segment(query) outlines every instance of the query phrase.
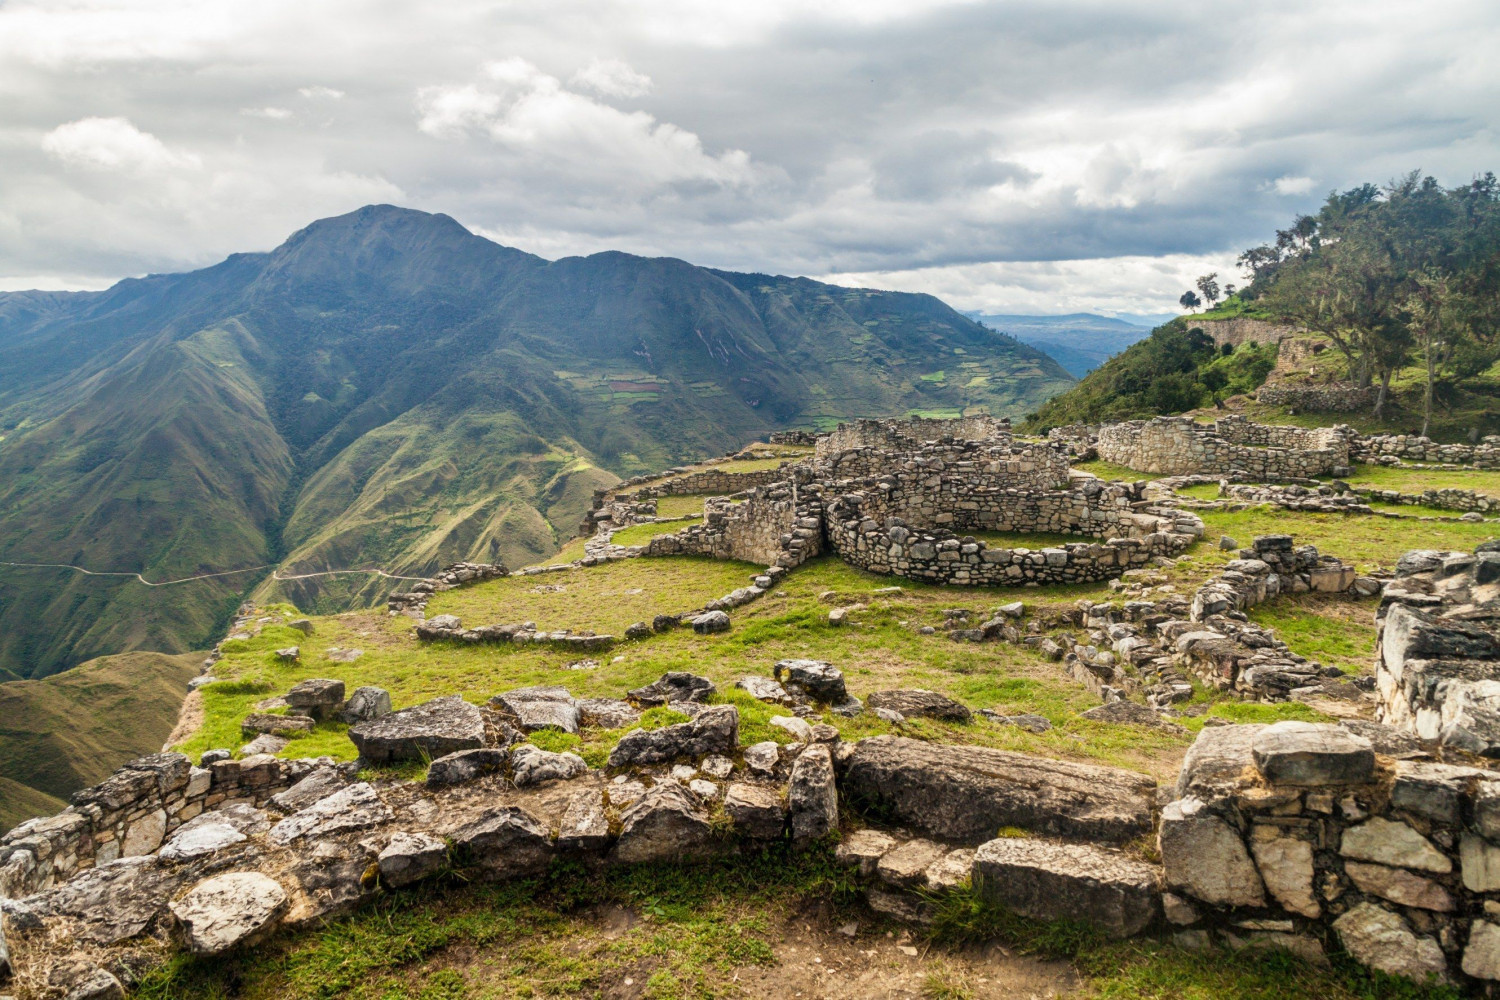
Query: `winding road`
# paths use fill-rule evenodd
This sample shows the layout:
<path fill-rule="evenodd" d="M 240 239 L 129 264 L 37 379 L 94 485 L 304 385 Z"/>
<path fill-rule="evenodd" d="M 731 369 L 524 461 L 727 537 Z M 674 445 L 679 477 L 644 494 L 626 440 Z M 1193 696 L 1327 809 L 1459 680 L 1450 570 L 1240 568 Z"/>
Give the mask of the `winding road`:
<path fill-rule="evenodd" d="M 201 574 L 174 580 L 154 582 L 146 579 L 139 573 L 123 571 L 94 571 L 72 564 L 37 563 L 0 561 L 2 567 L 68 569 L 88 576 L 109 577 L 129 577 L 148 587 L 163 587 L 252 572 L 273 567 L 269 564 L 221 572 Z M 427 578 L 396 575 L 380 569 L 349 569 L 285 575 L 273 570 L 273 578 L 279 581 L 289 581 L 336 575 L 363 574 L 375 574 L 385 579 L 419 581 Z"/>

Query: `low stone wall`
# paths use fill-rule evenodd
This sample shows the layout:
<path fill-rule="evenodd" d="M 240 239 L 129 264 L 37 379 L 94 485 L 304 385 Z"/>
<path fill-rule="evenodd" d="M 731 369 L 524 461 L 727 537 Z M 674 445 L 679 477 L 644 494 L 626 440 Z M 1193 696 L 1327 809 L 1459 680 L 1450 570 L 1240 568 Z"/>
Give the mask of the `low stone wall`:
<path fill-rule="evenodd" d="M 768 443 L 775 445 L 780 445 L 798 447 L 811 447 L 815 445 L 818 436 L 816 432 L 803 430 L 772 432 L 767 438 Z"/>
<path fill-rule="evenodd" d="M 1399 561 L 1396 577 L 1386 589 L 1378 618 L 1379 654 L 1376 677 L 1380 719 L 1428 739 L 1491 756 L 1500 755 L 1500 542 L 1488 542 L 1472 553 L 1414 550 Z"/>
<path fill-rule="evenodd" d="M 816 486 L 799 487 L 789 481 L 753 490 L 739 503 L 717 498 L 708 502 L 703 520 L 675 534 L 658 536 L 651 540 L 643 553 L 648 556 L 704 555 L 719 559 L 732 559 L 791 569 L 822 552 L 822 506 L 820 492 Z"/>
<path fill-rule="evenodd" d="M 387 600 L 389 614 L 403 613 L 418 616 L 422 614 L 432 594 L 467 584 L 502 578 L 511 575 L 506 567 L 499 564 L 457 563 L 443 569 L 433 577 L 417 582 L 409 591 L 392 593 Z"/>
<path fill-rule="evenodd" d="M 118 859 L 153 854 L 173 831 L 207 809 L 220 809 L 240 801 L 257 806 L 304 778 L 320 760 L 283 761 L 268 755 L 218 761 L 207 767 L 194 767 L 185 755 L 164 752 L 130 762 L 101 783 L 74 793 L 71 806 L 57 815 L 25 821 L 0 838 L 0 898 L 20 898 L 64 881 L 77 873 Z"/>
<path fill-rule="evenodd" d="M 924 475 L 939 473 L 968 476 L 976 484 L 1044 490 L 1061 488 L 1068 483 L 1070 466 L 1067 451 L 1050 443 L 1016 444 L 961 440 L 928 444 L 909 451 L 891 451 L 870 447 L 859 447 L 839 452 L 826 460 L 820 460 L 809 469 L 812 476 L 827 481 L 850 480 L 906 473 Z"/>
<path fill-rule="evenodd" d="M 1347 383 L 1305 384 L 1290 382 L 1279 382 L 1266 385 L 1257 391 L 1256 397 L 1259 402 L 1301 411 L 1344 413 L 1368 410 L 1374 406 L 1375 390 Z"/>
<path fill-rule="evenodd" d="M 882 420 L 864 419 L 839 424 L 835 430 L 817 437 L 815 446 L 817 461 L 825 461 L 842 452 L 857 448 L 871 448 L 882 451 L 911 452 L 927 443 L 946 439 L 997 443 L 1009 438 L 1011 434 L 1010 420 L 982 415 L 950 419 L 936 419 L 916 417 L 905 420 Z"/>
<path fill-rule="evenodd" d="M 1245 725 L 1204 728 L 1185 759 L 1172 802 L 1162 810 L 1158 842 L 1164 873 L 1163 909 L 1182 946 L 1200 949 L 1214 942 L 1233 948 L 1282 948 L 1316 961 L 1337 947 L 1365 966 L 1422 981 L 1431 976 L 1476 990 L 1500 976 L 1500 927 L 1487 896 L 1500 889 L 1500 775 L 1484 769 L 1434 762 L 1419 742 L 1375 723 L 1347 722 L 1337 726 L 1284 722 L 1273 726 Z"/>
<path fill-rule="evenodd" d="M 1258 319 L 1246 318 L 1236 318 L 1213 320 L 1204 320 L 1188 317 L 1185 321 L 1189 327 L 1196 327 L 1212 338 L 1216 344 L 1237 346 L 1250 342 L 1268 345 L 1275 345 L 1299 332 L 1295 327 Z"/>
<path fill-rule="evenodd" d="M 1500 435 L 1485 436 L 1478 444 L 1439 444 L 1425 437 L 1416 435 L 1357 435 L 1350 441 L 1350 456 L 1353 463 L 1372 463 L 1393 459 L 1420 463 L 1471 466 L 1481 469 L 1500 469 Z"/>
<path fill-rule="evenodd" d="M 1201 425 L 1187 417 L 1161 417 L 1105 425 L 1099 429 L 1096 448 L 1101 459 L 1145 472 L 1169 475 L 1236 472 L 1261 479 L 1306 478 L 1343 470 L 1350 464 L 1350 430 L 1342 425 L 1328 428 L 1309 429 L 1256 424 L 1239 417 L 1228 417 L 1212 425 Z"/>
<path fill-rule="evenodd" d="M 1418 494 L 1404 494 L 1397 491 L 1355 487 L 1352 492 L 1366 500 L 1402 505 L 1423 506 L 1466 513 L 1475 512 L 1483 514 L 1500 512 L 1500 499 L 1470 490 L 1448 489 L 1428 490 Z"/>

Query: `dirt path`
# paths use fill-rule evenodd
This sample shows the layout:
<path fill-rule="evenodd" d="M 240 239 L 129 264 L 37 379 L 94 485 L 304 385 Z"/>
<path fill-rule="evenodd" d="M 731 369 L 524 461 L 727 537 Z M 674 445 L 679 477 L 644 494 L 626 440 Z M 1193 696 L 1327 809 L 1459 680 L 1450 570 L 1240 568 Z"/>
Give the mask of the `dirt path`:
<path fill-rule="evenodd" d="M 124 571 L 94 571 L 72 564 L 39 563 L 0 561 L 2 567 L 68 569 L 87 576 L 110 577 L 130 577 L 148 587 L 164 587 L 252 572 L 272 568 L 269 564 L 227 571 L 201 574 L 168 581 L 149 581 L 139 573 Z M 273 578 L 279 581 L 290 581 L 337 575 L 370 574 L 393 580 L 420 581 L 427 578 L 392 574 L 380 569 L 349 569 L 312 572 L 303 574 L 284 574 L 273 570 Z"/>

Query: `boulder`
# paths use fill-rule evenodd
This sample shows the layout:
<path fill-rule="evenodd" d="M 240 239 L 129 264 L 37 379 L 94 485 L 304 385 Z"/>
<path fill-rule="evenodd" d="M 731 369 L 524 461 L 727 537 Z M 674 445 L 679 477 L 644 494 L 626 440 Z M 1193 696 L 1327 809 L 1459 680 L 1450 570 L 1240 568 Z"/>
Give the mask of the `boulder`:
<path fill-rule="evenodd" d="M 503 719 L 523 732 L 554 730 L 576 735 L 582 717 L 575 699 L 566 688 L 555 686 L 536 686 L 509 691 L 491 698 L 487 706 L 497 712 Z"/>
<path fill-rule="evenodd" d="M 1373 903 L 1365 901 L 1336 919 L 1332 925 L 1346 951 L 1360 963 L 1388 974 L 1405 976 L 1420 982 L 1433 975 L 1442 980 L 1447 980 L 1447 965 L 1443 951 L 1435 938 L 1417 936 L 1401 916 Z"/>
<path fill-rule="evenodd" d="M 919 716 L 954 722 L 968 722 L 971 718 L 970 710 L 960 703 L 940 693 L 919 689 L 903 689 L 876 692 L 866 697 L 866 704 L 873 709 L 893 711 L 907 718 Z"/>
<path fill-rule="evenodd" d="M 773 741 L 763 741 L 746 747 L 743 753 L 743 758 L 746 768 L 754 774 L 761 776 L 769 776 L 773 774 L 779 762 L 780 750 L 779 745 Z"/>
<path fill-rule="evenodd" d="M 1270 726 L 1254 735 L 1251 741 L 1252 759 L 1269 783 L 1312 786 L 1342 784 L 1361 784 L 1369 781 L 1374 773 L 1375 757 L 1371 742 L 1337 725 L 1322 725 L 1296 721 L 1283 721 Z"/>
<path fill-rule="evenodd" d="M 785 688 L 777 681 L 770 678 L 748 675 L 736 682 L 735 687 L 746 691 L 753 697 L 759 700 L 779 704 L 790 704 L 792 700 Z"/>
<path fill-rule="evenodd" d="M 736 832 L 743 838 L 754 840 L 776 840 L 783 835 L 785 824 L 785 814 L 778 792 L 768 787 L 737 782 L 730 784 L 724 798 L 724 810 L 734 823 Z"/>
<path fill-rule="evenodd" d="M 351 782 L 346 770 L 337 766 L 328 765 L 314 768 L 308 775 L 286 790 L 272 797 L 271 804 L 285 813 L 292 813 L 308 807 L 333 794 Z"/>
<path fill-rule="evenodd" d="M 823 661 L 800 659 L 790 659 L 777 662 L 772 669 L 776 680 L 783 683 L 786 689 L 793 694 L 800 693 L 813 700 L 830 704 L 839 704 L 849 699 L 842 672 L 830 663 Z"/>
<path fill-rule="evenodd" d="M 455 695 L 435 699 L 379 718 L 356 724 L 348 732 L 363 759 L 373 764 L 441 757 L 456 751 L 483 747 L 485 734 L 484 722 L 479 709 Z"/>
<path fill-rule="evenodd" d="M 582 726 L 606 729 L 619 729 L 637 725 L 640 720 L 640 713 L 626 701 L 618 699 L 578 699 L 577 704 Z"/>
<path fill-rule="evenodd" d="M 569 800 L 562 817 L 556 845 L 560 851 L 601 851 L 609 844 L 609 825 L 605 810 L 603 795 L 599 789 L 589 789 L 573 795 Z"/>
<path fill-rule="evenodd" d="M 286 845 L 302 837 L 320 836 L 372 826 L 389 821 L 392 817 L 391 811 L 383 802 L 373 787 L 369 783 L 361 782 L 349 786 L 284 819 L 271 828 L 268 836 L 275 844 Z"/>
<path fill-rule="evenodd" d="M 732 755 L 738 750 L 739 718 L 737 707 L 731 705 L 718 705 L 707 708 L 690 721 L 650 731 L 637 729 L 626 734 L 611 752 L 607 762 L 611 768 L 664 763 L 685 758 L 701 758 L 710 754 Z"/>
<path fill-rule="evenodd" d="M 184 861 L 210 854 L 245 841 L 246 836 L 230 824 L 223 822 L 211 822 L 192 827 L 179 829 L 160 850 L 159 857 L 169 861 Z"/>
<path fill-rule="evenodd" d="M 297 646 L 292 646 L 274 650 L 274 655 L 279 661 L 286 662 L 294 662 L 298 660 L 300 655 L 300 648 Z"/>
<path fill-rule="evenodd" d="M 768 721 L 768 725 L 779 728 L 787 732 L 798 742 L 809 743 L 813 741 L 812 726 L 804 719 L 794 716 L 773 716 Z"/>
<path fill-rule="evenodd" d="M 973 881 L 980 898 L 1029 918 L 1044 921 L 1069 920 L 1092 924 L 1114 938 L 1129 937 L 1147 928 L 1157 918 L 1159 869 L 1116 852 L 1084 844 L 1062 844 L 1024 838 L 1001 838 L 980 845 L 973 859 Z"/>
<path fill-rule="evenodd" d="M 396 834 L 378 856 L 381 883 L 390 888 L 397 888 L 414 883 L 442 869 L 447 863 L 448 857 L 447 846 L 444 841 L 425 833 L 403 833 Z"/>
<path fill-rule="evenodd" d="M 389 692 L 382 688 L 374 686 L 363 686 L 355 690 L 346 703 L 341 713 L 342 721 L 351 725 L 380 718 L 392 714 L 392 704 Z"/>
<path fill-rule="evenodd" d="M 267 733 L 258 736 L 240 748 L 241 755 L 245 758 L 267 755 L 274 755 L 280 753 L 289 745 L 290 741 L 285 737 Z"/>
<path fill-rule="evenodd" d="M 617 860 L 627 863 L 635 863 L 700 857 L 712 852 L 714 845 L 712 828 L 694 796 L 677 782 L 666 782 L 653 786 L 621 814 L 621 832 L 613 853 Z"/>
<path fill-rule="evenodd" d="M 928 743 L 894 736 L 877 736 L 855 743 L 844 770 L 842 791 L 854 809 L 871 812 L 949 842 L 978 843 L 991 839 L 1000 827 L 1013 826 L 1044 834 L 1114 842 L 1131 840 L 1152 829 L 1155 794 L 1155 781 L 1143 775 L 1121 769 L 1053 760 L 988 748 Z"/>
<path fill-rule="evenodd" d="M 340 679 L 315 678 L 301 681 L 288 691 L 285 699 L 293 712 L 320 720 L 330 720 L 337 717 L 344 701 L 345 685 Z"/>
<path fill-rule="evenodd" d="M 628 696 L 637 703 L 646 707 L 661 706 L 676 702 L 688 702 L 705 703 L 717 692 L 712 680 L 682 671 L 667 672 L 652 684 L 629 691 Z"/>
<path fill-rule="evenodd" d="M 168 905 L 187 949 L 195 955 L 210 956 L 220 955 L 238 946 L 250 944 L 268 934 L 288 905 L 288 895 L 276 881 L 258 872 L 231 872 L 199 882 L 183 898 Z"/>
<path fill-rule="evenodd" d="M 793 766 L 787 796 L 793 844 L 807 844 L 825 837 L 839 826 L 838 799 L 832 756 L 829 746 L 823 744 L 815 744 L 803 750 Z"/>
<path fill-rule="evenodd" d="M 727 613 L 719 610 L 714 610 L 693 618 L 691 623 L 694 632 L 698 634 L 709 634 L 725 632 L 731 628 L 731 622 Z"/>
<path fill-rule="evenodd" d="M 1190 798 L 1169 803 L 1162 812 L 1157 840 L 1167 886 L 1208 903 L 1231 906 L 1262 906 L 1266 900 L 1262 880 L 1238 832 L 1223 819 L 1207 810 L 1201 801 Z"/>
<path fill-rule="evenodd" d="M 510 748 L 481 748 L 455 752 L 434 760 L 429 766 L 426 777 L 426 785 L 431 788 L 460 784 L 503 771 L 510 756 Z"/>
<path fill-rule="evenodd" d="M 454 845 L 465 850 L 476 864 L 496 877 L 508 878 L 534 874 L 546 868 L 552 856 L 552 846 L 547 826 L 532 814 L 518 807 L 510 806 L 498 808 L 454 831 L 451 838 Z"/>
<path fill-rule="evenodd" d="M 589 766 L 578 754 L 549 752 L 526 743 L 513 748 L 510 753 L 513 781 L 517 787 L 529 787 L 559 780 L 568 780 L 586 772 Z"/>
<path fill-rule="evenodd" d="M 310 717 L 256 713 L 252 713 L 244 718 L 241 723 L 242 732 L 252 733 L 282 735 L 303 734 L 312 732 L 316 723 Z"/>

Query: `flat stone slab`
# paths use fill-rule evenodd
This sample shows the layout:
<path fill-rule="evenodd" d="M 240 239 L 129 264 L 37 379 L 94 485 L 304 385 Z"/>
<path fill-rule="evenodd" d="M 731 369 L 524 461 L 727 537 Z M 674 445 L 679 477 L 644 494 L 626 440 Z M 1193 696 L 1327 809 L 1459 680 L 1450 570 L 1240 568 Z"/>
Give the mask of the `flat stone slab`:
<path fill-rule="evenodd" d="M 801 659 L 790 659 L 777 662 L 772 669 L 776 680 L 783 683 L 788 692 L 800 692 L 813 699 L 831 704 L 843 703 L 848 697 L 842 672 L 836 667 L 825 661 Z"/>
<path fill-rule="evenodd" d="M 247 837 L 226 822 L 205 823 L 199 826 L 177 832 L 160 850 L 159 855 L 163 860 L 178 861 L 187 860 L 215 852 L 245 841 Z"/>
<path fill-rule="evenodd" d="M 375 719 L 359 723 L 350 728 L 349 735 L 364 759 L 377 764 L 403 760 L 433 759 L 461 750 L 481 748 L 484 743 L 485 732 L 483 719 L 479 709 L 455 695 L 436 699 Z"/>
<path fill-rule="evenodd" d="M 287 907 L 288 895 L 275 880 L 258 872 L 234 872 L 211 878 L 197 884 L 181 899 L 170 904 L 170 910 L 177 921 L 187 949 L 193 954 L 209 956 L 222 954 L 238 946 L 250 943 L 272 929 L 276 920 Z"/>
<path fill-rule="evenodd" d="M 581 713 L 574 698 L 566 688 L 551 686 L 518 689 L 500 694 L 490 700 L 489 706 L 522 732 L 554 730 L 576 735 L 581 721 Z"/>
<path fill-rule="evenodd" d="M 1337 725 L 1324 725 L 1295 721 L 1284 721 L 1272 725 L 1256 734 L 1251 741 L 1252 758 L 1266 779 L 1271 783 L 1310 786 L 1367 783 L 1374 774 L 1375 758 L 1372 742 Z"/>
<path fill-rule="evenodd" d="M 268 836 L 275 843 L 284 845 L 302 837 L 323 835 L 373 826 L 391 819 L 392 813 L 369 783 L 362 782 L 349 786 L 290 816 L 273 826 Z"/>
<path fill-rule="evenodd" d="M 972 880 L 981 897 L 1029 918 L 1048 921 L 1067 919 L 1092 924 L 1113 937 L 1129 937 L 1147 928 L 1157 917 L 1160 871 L 1156 867 L 1115 852 L 1083 844 L 1062 844 L 1026 838 L 1001 838 L 980 845 L 973 859 Z"/>
<path fill-rule="evenodd" d="M 558 753 L 546 751 L 529 744 L 523 744 L 513 748 L 510 756 L 512 768 L 513 780 L 517 787 L 528 787 L 560 780 L 568 780 L 584 773 L 589 769 L 586 763 L 579 755 L 570 752 Z"/>
<path fill-rule="evenodd" d="M 637 729 L 626 734 L 611 752 L 607 762 L 610 767 L 657 764 L 685 758 L 701 758 L 710 754 L 733 755 L 738 748 L 738 709 L 732 705 L 717 705 L 705 709 L 690 721 L 651 731 Z"/>
<path fill-rule="evenodd" d="M 746 691 L 753 697 L 759 700 L 779 704 L 790 704 L 792 699 L 781 683 L 773 679 L 759 676 L 747 675 L 736 682 L 735 687 Z"/>
<path fill-rule="evenodd" d="M 966 706 L 940 693 L 921 689 L 901 689 L 876 692 L 867 696 L 866 703 L 870 708 L 897 712 L 906 717 L 923 717 L 956 722 L 969 722 L 972 714 Z"/>
<path fill-rule="evenodd" d="M 1177 798 L 1193 797 L 1206 802 L 1213 802 L 1233 793 L 1246 779 L 1246 769 L 1254 767 L 1252 745 L 1256 736 L 1267 728 L 1263 723 L 1204 727 L 1185 755 L 1176 786 Z"/>
<path fill-rule="evenodd" d="M 1111 842 L 1126 841 L 1152 830 L 1156 783 L 1150 777 L 1122 769 L 1060 761 L 987 748 L 929 743 L 891 736 L 878 736 L 857 742 L 847 762 L 842 789 L 845 799 L 855 807 L 950 842 L 979 843 L 993 838 L 1001 827 L 1015 827 L 1042 834 Z"/>

